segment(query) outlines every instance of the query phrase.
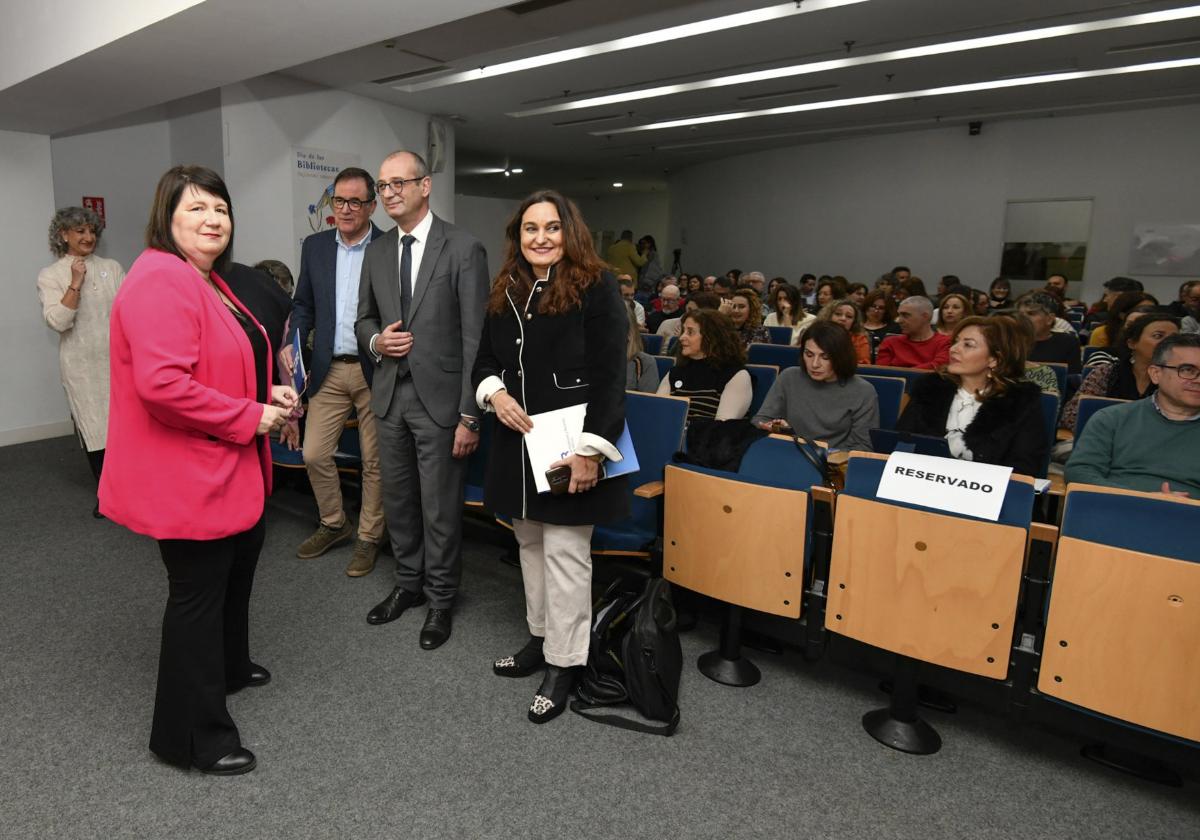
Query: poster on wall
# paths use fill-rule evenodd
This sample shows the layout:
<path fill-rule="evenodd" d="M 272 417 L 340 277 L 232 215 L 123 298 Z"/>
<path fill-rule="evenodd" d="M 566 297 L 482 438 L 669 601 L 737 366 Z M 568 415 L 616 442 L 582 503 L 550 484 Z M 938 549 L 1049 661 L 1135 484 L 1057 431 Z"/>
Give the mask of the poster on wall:
<path fill-rule="evenodd" d="M 360 156 L 355 153 L 305 147 L 293 147 L 292 166 L 293 173 L 292 184 L 293 222 L 295 241 L 295 265 L 298 272 L 301 242 L 309 235 L 332 228 L 334 224 L 334 213 L 332 205 L 333 181 L 338 172 L 347 167 L 360 165 Z"/>
<path fill-rule="evenodd" d="M 1192 277 L 1200 275 L 1200 224 L 1176 223 L 1172 224 L 1137 224 L 1134 229 L 1128 273 L 1135 275 L 1156 275 Z"/>

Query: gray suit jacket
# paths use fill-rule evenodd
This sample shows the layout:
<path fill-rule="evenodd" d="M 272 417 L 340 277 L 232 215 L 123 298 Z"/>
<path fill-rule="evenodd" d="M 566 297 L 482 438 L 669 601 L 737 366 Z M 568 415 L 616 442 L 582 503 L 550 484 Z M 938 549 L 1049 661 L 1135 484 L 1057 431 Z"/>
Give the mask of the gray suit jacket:
<path fill-rule="evenodd" d="M 413 333 L 413 346 L 407 357 L 413 383 L 424 407 L 435 422 L 447 429 L 458 422 L 460 414 L 479 415 L 471 382 L 471 373 L 480 340 L 490 282 L 485 249 L 475 237 L 435 216 L 414 283 L 412 310 L 402 329 Z M 393 228 L 381 237 L 371 240 L 365 253 L 360 281 L 356 334 L 362 353 L 376 359 L 370 351 L 370 339 L 401 317 L 401 298 L 399 274 L 399 228 Z M 398 361 L 384 356 L 377 364 L 372 384 L 371 410 L 378 416 L 383 417 L 391 403 L 398 375 Z"/>

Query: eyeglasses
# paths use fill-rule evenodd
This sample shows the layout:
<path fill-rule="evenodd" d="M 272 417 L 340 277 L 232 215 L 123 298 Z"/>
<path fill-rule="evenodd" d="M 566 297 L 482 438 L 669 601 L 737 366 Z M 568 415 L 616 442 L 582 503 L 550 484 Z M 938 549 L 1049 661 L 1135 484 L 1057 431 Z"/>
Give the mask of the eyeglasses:
<path fill-rule="evenodd" d="M 1179 366 L 1171 365 L 1161 364 L 1156 366 L 1163 369 L 1175 370 L 1180 379 L 1187 381 L 1195 381 L 1200 374 L 1200 367 L 1191 364 L 1177 365 Z"/>
<path fill-rule="evenodd" d="M 416 183 L 421 181 L 428 176 L 419 176 L 421 177 L 406 179 L 393 179 L 390 181 L 385 181 L 381 180 L 376 183 L 376 192 L 380 195 L 386 195 L 393 191 L 397 195 L 402 195 L 406 183 Z"/>
<path fill-rule="evenodd" d="M 371 203 L 372 199 L 363 200 L 358 198 L 346 198 L 339 196 L 332 197 L 332 203 L 335 208 L 340 210 L 347 206 L 356 211 L 360 210 L 365 204 Z"/>

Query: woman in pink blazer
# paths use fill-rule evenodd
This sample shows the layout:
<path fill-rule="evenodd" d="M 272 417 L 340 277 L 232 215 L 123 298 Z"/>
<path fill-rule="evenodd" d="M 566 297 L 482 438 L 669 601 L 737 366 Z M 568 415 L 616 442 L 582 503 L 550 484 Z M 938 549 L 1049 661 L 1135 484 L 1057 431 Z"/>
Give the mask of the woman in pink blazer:
<path fill-rule="evenodd" d="M 269 672 L 249 660 L 248 607 L 254 572 L 264 535 L 263 510 L 270 489 L 271 465 L 266 433 L 282 427 L 298 399 L 292 387 L 271 386 L 271 352 L 263 329 L 218 275 L 232 249 L 233 219 L 229 193 L 218 174 L 198 166 L 176 166 L 160 179 L 147 229 L 147 248 L 133 264 L 113 304 L 110 328 L 110 405 L 108 449 L 100 486 L 100 511 L 113 521 L 156 539 L 168 574 L 169 594 L 164 616 L 151 750 L 168 762 L 223 775 L 249 772 L 256 758 L 244 748 L 226 706 L 226 693 L 270 680 Z"/>

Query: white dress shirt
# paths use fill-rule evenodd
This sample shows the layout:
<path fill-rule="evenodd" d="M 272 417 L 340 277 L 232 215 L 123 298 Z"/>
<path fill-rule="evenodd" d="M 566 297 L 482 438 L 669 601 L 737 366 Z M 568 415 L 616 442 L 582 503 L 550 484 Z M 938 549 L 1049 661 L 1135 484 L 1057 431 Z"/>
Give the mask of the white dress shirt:
<path fill-rule="evenodd" d="M 422 259 L 433 221 L 433 215 L 430 210 L 412 230 L 407 232 L 398 227 L 398 233 L 401 238 L 408 233 L 414 236 L 416 240 L 410 245 L 411 255 L 411 278 L 413 297 L 415 299 L 417 287 L 417 280 Z M 380 334 L 376 333 L 369 341 L 369 348 L 377 363 L 383 356 L 376 351 L 376 340 Z M 398 277 L 400 277 L 400 262 L 402 258 L 404 246 L 398 239 L 397 257 L 398 263 Z M 407 332 L 409 328 L 407 323 L 401 326 L 401 330 Z M 405 313 L 405 318 L 409 317 L 410 313 Z"/>

